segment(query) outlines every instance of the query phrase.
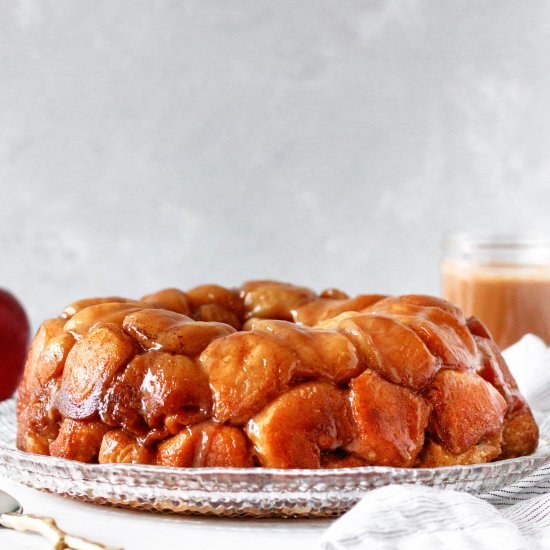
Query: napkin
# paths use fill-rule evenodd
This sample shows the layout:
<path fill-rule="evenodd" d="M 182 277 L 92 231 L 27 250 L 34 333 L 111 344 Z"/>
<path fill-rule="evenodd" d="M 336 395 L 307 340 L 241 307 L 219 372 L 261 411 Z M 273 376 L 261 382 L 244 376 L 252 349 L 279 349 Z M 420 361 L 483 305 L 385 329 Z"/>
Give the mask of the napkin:
<path fill-rule="evenodd" d="M 467 493 L 418 485 L 391 485 L 371 491 L 352 509 L 332 524 L 322 537 L 321 546 L 324 550 L 427 550 L 458 549 L 493 550 L 550 550 L 550 462 L 520 481 L 490 493 L 475 496 Z M 550 411 L 550 350 L 542 340 L 532 334 L 527 336 L 506 350 L 503 354 L 524 396 L 535 411 Z"/>
<path fill-rule="evenodd" d="M 534 411 L 550 411 L 550 350 L 543 340 L 532 334 L 527 334 L 517 343 L 503 351 L 503 355 L 521 391 Z"/>

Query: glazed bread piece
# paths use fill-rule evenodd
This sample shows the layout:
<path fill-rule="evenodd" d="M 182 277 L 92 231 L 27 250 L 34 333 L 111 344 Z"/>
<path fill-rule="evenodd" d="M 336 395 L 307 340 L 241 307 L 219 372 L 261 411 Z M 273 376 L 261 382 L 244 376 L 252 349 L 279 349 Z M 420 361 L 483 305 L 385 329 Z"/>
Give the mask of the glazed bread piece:
<path fill-rule="evenodd" d="M 478 463 L 530 454 L 538 444 L 538 427 L 491 335 L 476 318 L 467 319 L 457 307 L 439 298 L 416 295 L 393 297 L 366 294 L 352 297 L 334 288 L 317 295 L 311 289 L 273 281 L 251 281 L 236 289 L 206 284 L 186 292 L 171 288 L 147 295 L 139 301 L 118 297 L 79 300 L 66 308 L 59 318 L 45 321 L 33 340 L 19 392 L 17 445 L 21 450 L 91 463 L 137 463 L 181 467 L 227 467 L 332 468 L 374 465 L 401 467 L 430 467 Z"/>

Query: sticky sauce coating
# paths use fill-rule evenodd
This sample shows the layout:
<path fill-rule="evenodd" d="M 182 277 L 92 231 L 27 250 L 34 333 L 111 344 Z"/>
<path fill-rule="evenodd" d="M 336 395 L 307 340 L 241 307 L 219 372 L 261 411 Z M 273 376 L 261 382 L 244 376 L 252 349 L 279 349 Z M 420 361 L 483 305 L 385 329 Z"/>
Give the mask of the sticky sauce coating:
<path fill-rule="evenodd" d="M 375 465 L 402 467 L 428 467 L 478 463 L 530 454 L 537 447 L 538 429 L 530 411 L 488 330 L 475 318 L 467 319 L 457 306 L 436 297 L 417 295 L 390 297 L 374 294 L 351 297 L 336 288 L 317 293 L 307 288 L 274 281 L 252 281 L 234 289 L 208 284 L 184 292 L 173 287 L 145 296 L 140 300 L 118 297 L 83 299 L 65 308 L 59 318 L 48 320 L 41 326 L 31 346 L 19 392 L 17 445 L 20 450 L 91 463 L 136 463 L 180 467 L 336 468 Z"/>

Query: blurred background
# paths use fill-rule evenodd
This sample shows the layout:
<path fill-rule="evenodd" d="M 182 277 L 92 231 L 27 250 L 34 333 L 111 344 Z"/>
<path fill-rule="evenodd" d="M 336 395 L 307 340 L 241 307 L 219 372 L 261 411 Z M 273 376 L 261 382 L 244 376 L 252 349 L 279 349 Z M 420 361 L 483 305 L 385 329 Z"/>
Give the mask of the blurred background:
<path fill-rule="evenodd" d="M 0 286 L 11 289 L 23 300 L 35 325 L 78 297 L 115 294 L 138 296 L 165 286 L 189 287 L 206 281 L 235 286 L 247 278 L 277 278 L 315 287 L 338 286 L 350 292 L 439 292 L 440 241 L 445 230 L 483 230 L 550 229 L 550 3 L 539 0 L 450 1 L 432 0 L 330 1 L 186 0 L 0 0 Z"/>

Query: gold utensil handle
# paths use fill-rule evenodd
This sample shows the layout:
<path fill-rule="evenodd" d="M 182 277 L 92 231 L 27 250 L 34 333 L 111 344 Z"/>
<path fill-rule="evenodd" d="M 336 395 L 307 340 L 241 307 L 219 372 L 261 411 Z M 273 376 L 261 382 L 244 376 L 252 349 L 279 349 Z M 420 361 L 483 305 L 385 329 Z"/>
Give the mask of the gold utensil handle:
<path fill-rule="evenodd" d="M 54 550 L 64 550 L 68 548 L 75 550 L 124 550 L 121 548 L 116 548 L 110 547 L 68 534 L 61 530 L 53 519 L 46 517 L 31 515 L 25 515 L 8 513 L 0 515 L 0 524 L 4 527 L 23 532 L 28 531 L 38 533 L 48 539 L 53 545 Z"/>

